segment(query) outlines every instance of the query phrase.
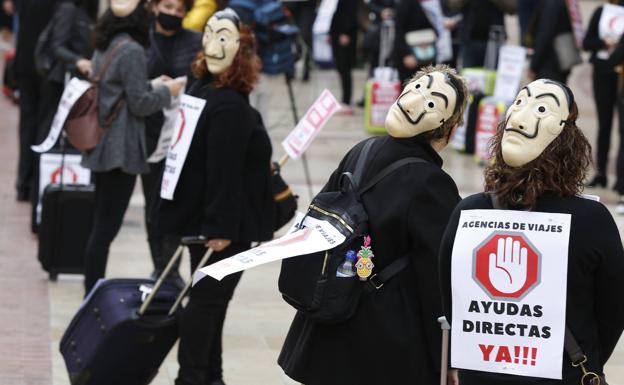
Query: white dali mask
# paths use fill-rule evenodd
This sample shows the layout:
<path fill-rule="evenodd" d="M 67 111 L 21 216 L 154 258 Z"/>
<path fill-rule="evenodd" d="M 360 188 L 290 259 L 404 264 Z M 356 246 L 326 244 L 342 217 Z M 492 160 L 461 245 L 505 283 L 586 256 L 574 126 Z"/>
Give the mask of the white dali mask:
<path fill-rule="evenodd" d="M 402 93 L 390 109 L 386 117 L 385 126 L 390 136 L 398 138 L 412 137 L 425 132 L 434 130 L 438 128 L 453 115 L 457 101 L 457 91 L 448 79 L 449 75 L 435 71 L 427 74 L 407 84 L 404 88 Z"/>
<path fill-rule="evenodd" d="M 568 98 L 562 86 L 550 80 L 540 79 L 533 82 L 521 89 L 516 99 L 507 111 L 502 142 L 502 156 L 505 163 L 512 167 L 521 167 L 538 158 L 553 140 L 560 134 L 563 129 L 569 114 Z"/>
<path fill-rule="evenodd" d="M 114 15 L 118 17 L 126 17 L 132 13 L 136 9 L 140 2 L 140 0 L 111 0 L 110 5 L 111 10 Z"/>
<path fill-rule="evenodd" d="M 227 70 L 232 64 L 238 52 L 240 45 L 240 33 L 238 27 L 238 17 L 234 11 L 230 9 L 215 13 L 208 21 L 204 30 L 203 41 L 204 53 L 207 66 L 210 73 L 215 74 L 220 74 Z"/>

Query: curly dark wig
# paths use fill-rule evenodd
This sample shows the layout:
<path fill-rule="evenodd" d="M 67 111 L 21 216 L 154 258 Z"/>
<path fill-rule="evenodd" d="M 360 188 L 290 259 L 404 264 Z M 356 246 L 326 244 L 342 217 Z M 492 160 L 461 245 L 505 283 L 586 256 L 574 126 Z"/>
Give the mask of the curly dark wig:
<path fill-rule="evenodd" d="M 222 73 L 213 76 L 213 83 L 217 88 L 222 87 L 230 87 L 244 94 L 249 94 L 253 89 L 258 80 L 261 64 L 260 59 L 256 53 L 256 42 L 255 37 L 250 28 L 241 23 L 239 24 L 240 36 L 240 44 L 239 49 L 230 67 Z M 203 49 L 198 54 L 195 60 L 192 64 L 192 72 L 195 77 L 199 79 L 210 75 L 208 69 L 205 59 Z"/>
<path fill-rule="evenodd" d="M 578 109 L 576 103 L 572 102 L 569 115 L 562 131 L 559 135 L 544 151 L 538 158 L 521 167 L 515 168 L 507 165 L 502 159 L 502 144 L 505 122 L 501 122 L 498 126 L 497 132 L 490 142 L 490 152 L 494 162 L 485 169 L 485 191 L 496 193 L 498 200 L 503 206 L 524 209 L 534 209 L 538 198 L 545 193 L 551 193 L 561 197 L 571 197 L 582 192 L 584 179 L 588 168 L 591 163 L 591 147 L 588 141 L 576 124 Z"/>
<path fill-rule="evenodd" d="M 455 70 L 447 65 L 437 65 L 435 66 L 429 66 L 422 68 L 410 79 L 402 86 L 404 86 L 433 72 L 441 72 L 446 76 L 447 82 L 457 92 L 456 104 L 451 118 L 444 122 L 441 126 L 434 130 L 420 134 L 429 142 L 435 141 L 444 138 L 448 144 L 454 129 L 463 123 L 464 112 L 467 102 L 468 91 L 464 81 Z"/>
<path fill-rule="evenodd" d="M 118 17 L 113 14 L 110 8 L 106 11 L 98 21 L 95 29 L 94 40 L 94 45 L 97 50 L 103 51 L 107 49 L 114 37 L 120 33 L 127 33 L 135 41 L 144 47 L 149 47 L 149 31 L 151 20 L 151 14 L 145 5 L 146 1 L 142 0 L 134 11 L 126 17 Z"/>

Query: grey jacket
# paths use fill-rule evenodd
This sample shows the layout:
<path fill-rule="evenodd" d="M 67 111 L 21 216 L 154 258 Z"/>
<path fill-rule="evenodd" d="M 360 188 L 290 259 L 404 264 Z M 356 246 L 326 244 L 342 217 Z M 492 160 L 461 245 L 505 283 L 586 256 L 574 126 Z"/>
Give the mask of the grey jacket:
<path fill-rule="evenodd" d="M 100 142 L 94 149 L 83 154 L 83 166 L 95 172 L 106 172 L 120 167 L 123 171 L 130 174 L 140 174 L 149 172 L 147 161 L 144 118 L 169 104 L 171 97 L 169 90 L 164 85 L 151 90 L 148 83 L 145 51 L 139 44 L 131 40 L 118 49 L 99 84 L 98 106 L 100 123 L 104 123 L 113 111 L 116 102 L 122 94 L 125 101 L 117 116 L 107 128 Z M 115 37 L 105 52 L 96 51 L 93 58 L 94 74 L 98 74 L 105 61 L 107 56 L 122 39 L 130 39 L 129 35 L 122 33 Z"/>

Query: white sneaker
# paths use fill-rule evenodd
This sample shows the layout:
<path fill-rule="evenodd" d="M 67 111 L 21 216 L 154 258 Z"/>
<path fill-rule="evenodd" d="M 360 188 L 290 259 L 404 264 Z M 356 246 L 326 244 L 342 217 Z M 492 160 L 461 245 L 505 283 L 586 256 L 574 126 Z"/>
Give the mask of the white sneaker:
<path fill-rule="evenodd" d="M 624 215 L 624 196 L 620 196 L 620 198 L 617 205 L 615 209 L 616 214 L 620 215 Z"/>

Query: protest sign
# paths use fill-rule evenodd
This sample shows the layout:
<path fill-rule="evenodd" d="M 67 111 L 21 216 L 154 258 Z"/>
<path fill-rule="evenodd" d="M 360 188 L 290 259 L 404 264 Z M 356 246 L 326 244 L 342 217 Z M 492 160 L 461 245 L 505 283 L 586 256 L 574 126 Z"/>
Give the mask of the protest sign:
<path fill-rule="evenodd" d="M 566 0 L 566 5 L 568 9 L 568 12 L 576 43 L 578 48 L 582 48 L 582 45 L 585 33 L 584 26 L 579 3 L 578 0 Z"/>
<path fill-rule="evenodd" d="M 184 94 L 181 98 L 174 131 L 168 151 L 162 181 L 160 194 L 161 198 L 171 200 L 173 199 L 174 192 L 187 156 L 196 127 L 206 102 L 205 100 Z"/>
<path fill-rule="evenodd" d="M 519 89 L 526 59 L 526 49 L 520 46 L 506 45 L 500 48 L 499 60 L 497 68 L 494 95 L 496 98 L 510 102 L 514 100 Z"/>
<path fill-rule="evenodd" d="M 294 224 L 284 236 L 255 248 L 238 254 L 203 268 L 197 272 L 193 278 L 193 284 L 207 276 L 220 280 L 228 275 L 271 262 L 301 255 L 305 255 L 333 248 L 344 242 L 346 238 L 333 226 L 329 222 L 316 219 L 308 216 L 304 218 L 304 214 L 298 213 L 295 219 Z M 303 226 L 300 225 L 303 219 Z"/>
<path fill-rule="evenodd" d="M 427 17 L 436 30 L 438 35 L 436 41 L 436 61 L 439 63 L 450 61 L 453 56 L 451 31 L 444 27 L 444 16 L 440 1 L 441 0 L 421 0 L 420 3 Z"/>
<path fill-rule="evenodd" d="M 501 210 L 465 210 L 461 213 L 452 254 L 451 274 L 453 319 L 452 328 L 451 365 L 456 368 L 544 378 L 561 379 L 565 323 L 568 249 L 571 215 L 564 214 Z"/>
<path fill-rule="evenodd" d="M 66 85 L 51 125 L 49 133 L 47 137 L 41 144 L 31 146 L 32 150 L 39 153 L 43 153 L 49 151 L 56 143 L 64 125 L 67 117 L 71 109 L 75 103 L 91 86 L 90 82 L 76 78 L 72 78 L 68 84 Z"/>
<path fill-rule="evenodd" d="M 293 130 L 283 141 L 282 145 L 290 158 L 297 159 L 305 152 L 311 143 L 327 122 L 340 108 L 340 104 L 329 90 L 325 89 L 309 109 Z"/>
<path fill-rule="evenodd" d="M 491 139 L 496 133 L 499 122 L 503 119 L 505 114 L 507 101 L 492 96 L 484 98 L 480 101 L 478 116 L 476 125 L 475 144 L 475 156 L 477 161 L 482 162 L 488 161 L 490 157 L 489 148 L 489 143 Z"/>
<path fill-rule="evenodd" d="M 168 151 L 175 128 L 179 112 L 180 100 L 183 93 L 176 96 L 172 97 L 170 105 L 162 109 L 164 120 L 160 132 L 159 138 L 154 152 L 148 157 L 147 161 L 150 163 L 157 163 L 164 159 Z M 181 79 L 186 80 L 186 76 L 176 78 L 176 80 Z M 153 81 L 153 86 L 162 82 Z"/>

